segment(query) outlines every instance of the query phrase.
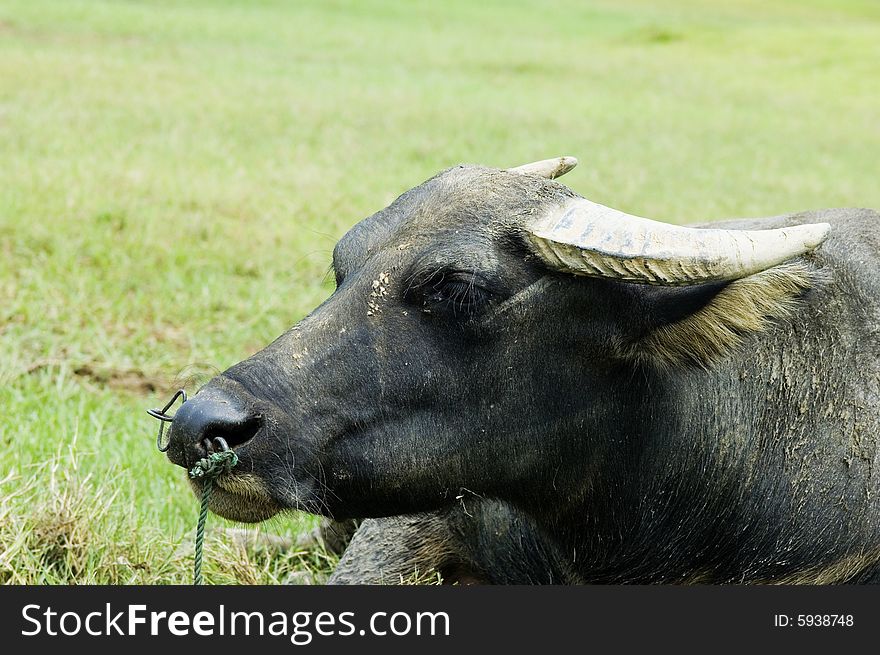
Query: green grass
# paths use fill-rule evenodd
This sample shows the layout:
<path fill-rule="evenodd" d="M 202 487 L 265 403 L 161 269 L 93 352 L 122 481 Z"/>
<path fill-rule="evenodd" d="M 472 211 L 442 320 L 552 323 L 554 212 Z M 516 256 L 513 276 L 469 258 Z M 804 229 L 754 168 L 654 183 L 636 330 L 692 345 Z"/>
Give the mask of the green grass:
<path fill-rule="evenodd" d="M 635 213 L 682 222 L 833 206 L 879 206 L 880 100 L 880 5 L 871 0 L 701 1 L 487 2 L 103 2 L 4 0 L 0 5 L 0 411 L 0 582 L 187 582 L 190 575 L 187 547 L 198 509 L 181 473 L 153 450 L 155 423 L 144 414 L 183 382 L 192 386 L 257 350 L 315 306 L 333 287 L 326 274 L 332 246 L 348 227 L 440 169 L 465 160 L 503 167 L 561 154 L 578 155 L 582 164 L 565 181 L 585 196 Z M 219 536 L 208 545 L 210 581 L 272 582 L 294 569 L 326 567 L 319 553 L 268 553 L 236 548 Z M 294 535 L 312 523 L 307 517 L 285 517 L 260 529 Z"/>

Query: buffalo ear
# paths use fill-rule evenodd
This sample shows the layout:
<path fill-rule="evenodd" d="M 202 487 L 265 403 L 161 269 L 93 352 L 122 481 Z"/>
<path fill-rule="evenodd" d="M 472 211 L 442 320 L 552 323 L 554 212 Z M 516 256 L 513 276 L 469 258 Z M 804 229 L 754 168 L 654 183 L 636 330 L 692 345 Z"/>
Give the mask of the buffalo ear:
<path fill-rule="evenodd" d="M 691 365 L 706 367 L 735 349 L 750 335 L 768 329 L 773 323 L 786 320 L 797 311 L 807 291 L 822 281 L 822 274 L 805 261 L 795 261 L 770 268 L 755 274 L 726 283 L 714 283 L 678 289 L 655 287 L 642 287 L 641 295 L 644 318 L 642 333 L 622 348 L 626 358 L 662 366 Z"/>

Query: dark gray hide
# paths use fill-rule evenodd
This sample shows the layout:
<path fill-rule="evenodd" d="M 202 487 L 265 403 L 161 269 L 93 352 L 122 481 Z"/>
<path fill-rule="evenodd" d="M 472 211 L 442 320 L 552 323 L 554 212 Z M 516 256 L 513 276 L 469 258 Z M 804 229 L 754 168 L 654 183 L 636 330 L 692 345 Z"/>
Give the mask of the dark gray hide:
<path fill-rule="evenodd" d="M 877 444 L 880 425 L 880 242 L 876 212 L 847 208 L 728 223 L 737 230 L 829 222 L 829 239 L 812 253 L 744 279 L 671 288 L 571 275 L 540 260 L 527 237 L 532 220 L 575 194 L 555 181 L 474 166 L 446 170 L 354 227 L 338 244 L 333 256 L 339 287 L 326 302 L 261 352 L 225 371 L 182 407 L 172 433 L 170 459 L 185 466 L 204 453 L 204 437 L 224 435 L 242 460 L 233 475 L 219 480 L 212 511 L 251 522 L 291 508 L 343 518 L 397 517 L 366 522 L 343 559 L 336 581 L 396 579 L 409 567 L 435 568 L 464 581 L 647 583 L 869 582 L 880 576 L 880 511 Z"/>

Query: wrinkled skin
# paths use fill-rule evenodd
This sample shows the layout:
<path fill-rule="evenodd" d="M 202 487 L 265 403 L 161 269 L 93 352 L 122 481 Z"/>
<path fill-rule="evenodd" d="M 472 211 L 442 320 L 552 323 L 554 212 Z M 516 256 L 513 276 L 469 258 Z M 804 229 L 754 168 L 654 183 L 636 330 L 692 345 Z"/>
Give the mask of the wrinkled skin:
<path fill-rule="evenodd" d="M 661 326 L 680 321 L 712 302 L 724 283 L 670 290 L 551 271 L 532 254 L 525 236 L 529 218 L 572 194 L 565 186 L 541 178 L 470 166 L 446 170 L 354 227 L 333 251 L 338 288 L 328 300 L 268 347 L 213 379 L 200 394 L 232 399 L 260 420 L 252 437 L 236 449 L 241 461 L 232 477 L 219 479 L 212 510 L 229 518 L 256 522 L 288 509 L 342 517 L 398 517 L 365 522 L 343 559 L 336 582 L 377 580 L 348 574 L 358 566 L 389 571 L 423 561 L 464 581 L 517 582 L 870 582 L 880 576 L 880 492 L 877 439 L 880 432 L 880 248 L 877 213 L 866 210 L 832 210 L 731 224 L 753 229 L 826 221 L 832 224 L 831 237 L 808 261 L 822 273 L 790 318 L 775 322 L 709 366 L 664 366 L 621 358 L 619 344 L 635 344 Z M 195 455 L 172 434 L 171 461 L 187 466 Z M 410 545 L 390 554 L 382 534 L 397 534 Z M 461 512 L 463 498 L 476 509 Z"/>

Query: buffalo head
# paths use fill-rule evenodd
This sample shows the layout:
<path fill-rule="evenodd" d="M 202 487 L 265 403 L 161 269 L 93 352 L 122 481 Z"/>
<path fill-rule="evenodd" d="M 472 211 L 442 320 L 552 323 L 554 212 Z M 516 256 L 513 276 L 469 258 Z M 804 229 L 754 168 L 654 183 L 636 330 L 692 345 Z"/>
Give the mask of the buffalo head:
<path fill-rule="evenodd" d="M 233 473 L 218 480 L 211 510 L 236 520 L 257 521 L 289 508 L 341 517 L 392 515 L 438 508 L 469 492 L 526 506 L 558 496 L 560 508 L 588 494 L 605 467 L 615 466 L 616 433 L 634 412 L 643 367 L 706 366 L 767 319 L 786 311 L 786 300 L 808 286 L 800 268 L 780 265 L 818 246 L 829 226 L 818 224 L 754 231 L 684 228 L 633 216 L 585 200 L 552 179 L 573 167 L 574 159 L 564 158 L 504 170 L 473 166 L 452 167 L 400 196 L 391 205 L 355 225 L 337 244 L 332 257 L 338 287 L 323 304 L 261 351 L 217 376 L 181 408 L 174 423 L 168 457 L 185 467 L 204 455 L 206 439 L 222 435 L 241 459 Z"/>

